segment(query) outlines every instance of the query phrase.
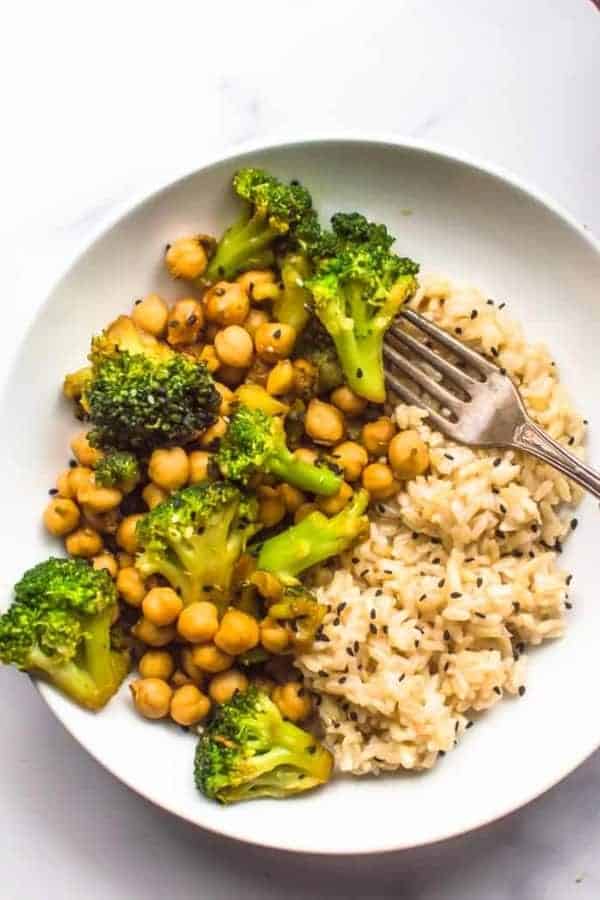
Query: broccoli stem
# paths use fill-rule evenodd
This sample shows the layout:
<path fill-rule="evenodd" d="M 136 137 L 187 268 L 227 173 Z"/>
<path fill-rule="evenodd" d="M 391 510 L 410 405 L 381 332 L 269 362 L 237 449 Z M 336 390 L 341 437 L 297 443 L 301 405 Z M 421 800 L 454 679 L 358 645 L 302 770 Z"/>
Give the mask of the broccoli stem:
<path fill-rule="evenodd" d="M 283 283 L 283 289 L 279 298 L 274 301 L 273 310 L 276 320 L 292 326 L 298 334 L 303 330 L 310 318 L 311 293 L 304 286 L 304 280 L 310 276 L 310 266 L 307 259 L 300 254 L 289 254 L 284 258 L 281 268 L 281 279 Z"/>
<path fill-rule="evenodd" d="M 296 525 L 267 540 L 260 549 L 257 562 L 258 569 L 271 572 L 284 582 L 293 583 L 304 570 L 342 552 L 360 535 L 366 523 L 363 515 L 368 503 L 368 494 L 364 491 L 359 491 L 345 509 L 332 518 L 328 518 L 319 511 L 311 513 Z"/>
<path fill-rule="evenodd" d="M 383 333 L 379 331 L 373 331 L 363 336 L 356 335 L 353 331 L 344 330 L 332 335 L 340 363 L 349 387 L 357 394 L 375 403 L 383 403 L 386 397 L 383 361 Z"/>
<path fill-rule="evenodd" d="M 286 449 L 285 453 L 281 453 L 269 459 L 269 471 L 282 480 L 302 490 L 325 496 L 331 496 L 337 493 L 340 488 L 342 481 L 341 477 L 326 467 L 309 464 L 297 459 Z"/>
<path fill-rule="evenodd" d="M 256 213 L 249 218 L 243 218 L 228 229 L 219 242 L 217 249 L 201 279 L 203 283 L 207 280 L 211 282 L 232 278 L 244 269 L 263 268 L 271 264 L 274 258 L 270 247 L 278 232 L 269 225 L 266 216 Z"/>
<path fill-rule="evenodd" d="M 30 658 L 31 668 L 80 705 L 91 710 L 99 709 L 104 705 L 105 699 L 101 697 L 91 676 L 73 661 L 57 662 L 50 659 L 38 648 L 32 650 Z"/>

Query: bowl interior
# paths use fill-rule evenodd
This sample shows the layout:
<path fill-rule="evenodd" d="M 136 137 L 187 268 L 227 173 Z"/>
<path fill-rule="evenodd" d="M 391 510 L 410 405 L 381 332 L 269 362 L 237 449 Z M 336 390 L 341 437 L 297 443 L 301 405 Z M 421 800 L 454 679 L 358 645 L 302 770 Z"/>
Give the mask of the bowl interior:
<path fill-rule="evenodd" d="M 0 476 L 5 503 L 11 511 L 11 531 L 3 536 L 5 593 L 24 567 L 60 549 L 41 532 L 40 513 L 58 471 L 67 464 L 69 436 L 78 429 L 59 393 L 63 374 L 83 364 L 90 336 L 150 289 L 172 299 L 185 295 L 185 287 L 169 280 L 162 269 L 163 246 L 175 236 L 196 231 L 219 232 L 237 211 L 229 190 L 230 175 L 242 162 L 262 165 L 285 177 L 298 178 L 309 186 L 324 216 L 338 209 L 359 209 L 389 225 L 398 238 L 398 249 L 420 261 L 423 269 L 478 284 L 490 297 L 506 301 L 510 311 L 525 324 L 530 339 L 549 343 L 566 384 L 591 423 L 590 457 L 599 460 L 600 384 L 597 355 L 600 344 L 600 255 L 582 232 L 531 195 L 503 179 L 446 156 L 418 148 L 362 141 L 321 141 L 258 151 L 208 167 L 156 194 L 110 228 L 76 262 L 53 291 L 25 339 L 2 396 L 0 419 L 4 422 Z M 526 697 L 504 702 L 477 725 L 431 774 L 357 779 L 338 778 L 326 789 L 283 804 L 267 801 L 220 809 L 196 793 L 192 781 L 193 737 L 175 728 L 143 721 L 133 714 L 126 689 L 101 715 L 86 714 L 47 688 L 41 688 L 47 703 L 76 738 L 103 764 L 140 794 L 194 823 L 250 842 L 303 851 L 353 853 L 420 845 L 473 828 L 514 809 L 562 778 L 600 744 L 596 675 L 600 606 L 596 601 L 595 528 L 597 505 L 588 500 L 581 509 L 579 530 L 564 552 L 564 566 L 575 573 L 572 610 L 566 638 L 532 653 Z"/>

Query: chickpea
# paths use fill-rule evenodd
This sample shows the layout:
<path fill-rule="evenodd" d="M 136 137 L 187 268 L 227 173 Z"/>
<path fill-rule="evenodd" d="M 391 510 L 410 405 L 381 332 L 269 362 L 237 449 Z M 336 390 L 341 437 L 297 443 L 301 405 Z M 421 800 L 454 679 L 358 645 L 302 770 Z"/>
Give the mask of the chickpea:
<path fill-rule="evenodd" d="M 192 603 L 181 611 L 177 623 L 177 631 L 181 638 L 192 643 L 205 643 L 212 640 L 219 627 L 218 613 L 215 605 L 207 600 Z"/>
<path fill-rule="evenodd" d="M 118 507 L 123 498 L 122 492 L 115 488 L 107 487 L 103 487 L 96 485 L 95 480 L 91 479 L 90 483 L 84 486 L 77 491 L 77 501 L 83 505 L 94 513 L 103 513 Z"/>
<path fill-rule="evenodd" d="M 251 649 L 259 643 L 259 629 L 256 620 L 251 616 L 238 610 L 230 608 L 224 614 L 214 638 L 215 645 L 223 651 L 233 656 Z"/>
<path fill-rule="evenodd" d="M 140 607 L 146 593 L 146 587 L 141 575 L 135 567 L 132 565 L 120 569 L 117 575 L 116 582 L 117 589 L 122 599 L 130 605 L 136 607 Z"/>
<path fill-rule="evenodd" d="M 286 483 L 284 483 L 279 486 L 278 490 L 287 512 L 291 513 L 295 513 L 300 506 L 305 502 L 305 495 L 297 488 Z"/>
<path fill-rule="evenodd" d="M 167 717 L 173 692 L 168 684 L 160 678 L 151 677 L 137 680 L 130 684 L 130 688 L 136 709 L 144 718 L 155 719 Z"/>
<path fill-rule="evenodd" d="M 384 500 L 394 495 L 399 489 L 399 483 L 395 481 L 393 472 L 389 466 L 385 464 L 376 462 L 366 466 L 362 473 L 362 485 L 370 493 L 372 500 Z"/>
<path fill-rule="evenodd" d="M 225 652 L 213 644 L 203 644 L 193 648 L 191 652 L 191 659 L 194 664 L 199 669 L 205 672 L 215 673 L 224 671 L 230 668 L 233 662 L 233 656 Z"/>
<path fill-rule="evenodd" d="M 148 592 L 144 598 L 142 604 L 142 609 L 144 617 L 153 624 L 161 627 L 170 625 L 176 621 L 183 607 L 183 603 L 180 596 L 170 587 L 155 587 Z"/>
<path fill-rule="evenodd" d="M 396 476 L 401 479 L 409 479 L 425 473 L 430 466 L 430 459 L 428 447 L 415 430 L 410 429 L 399 433 L 391 440 L 388 452 L 390 464 Z"/>
<path fill-rule="evenodd" d="M 91 528 L 85 527 L 81 527 L 69 534 L 65 540 L 65 547 L 69 555 L 77 557 L 89 558 L 98 554 L 102 551 L 103 545 L 102 537 L 98 532 Z"/>
<path fill-rule="evenodd" d="M 103 452 L 95 448 L 90 445 L 85 431 L 82 431 L 73 437 L 70 443 L 71 450 L 80 465 L 93 468 L 103 456 Z"/>
<path fill-rule="evenodd" d="M 332 392 L 330 396 L 331 402 L 343 412 L 350 416 L 357 416 L 363 413 L 368 403 L 366 399 L 357 395 L 346 385 L 341 385 Z"/>
<path fill-rule="evenodd" d="M 58 497 L 51 499 L 46 508 L 43 515 L 43 521 L 46 528 L 53 536 L 63 536 L 74 530 L 80 522 L 80 511 L 76 503 L 72 500 Z"/>
<path fill-rule="evenodd" d="M 396 426 L 388 416 L 382 416 L 376 420 L 365 424 L 362 429 L 361 434 L 361 439 L 363 445 L 371 456 L 379 457 L 386 454 L 390 443 L 396 431 Z"/>
<path fill-rule="evenodd" d="M 180 687 L 187 684 L 193 684 L 193 682 L 189 676 L 183 671 L 181 669 L 177 669 L 174 673 L 170 679 L 172 685 L 176 687 Z"/>
<path fill-rule="evenodd" d="M 302 447 L 298 447 L 293 454 L 295 458 L 301 461 L 305 462 L 309 464 L 314 464 L 318 460 L 319 454 L 314 450 L 310 448 Z"/>
<path fill-rule="evenodd" d="M 254 292 L 257 287 L 275 284 L 275 273 L 271 270 L 267 269 L 265 270 L 250 270 L 239 276 L 236 280 L 238 284 L 242 287 L 251 300 L 255 300 Z"/>
<path fill-rule="evenodd" d="M 96 570 L 100 570 L 105 569 L 113 579 L 117 577 L 118 569 L 117 561 L 113 554 L 105 552 L 96 556 L 91 559 L 92 565 Z"/>
<path fill-rule="evenodd" d="M 238 283 L 230 283 L 221 280 L 208 290 L 203 299 L 207 319 L 212 322 L 224 327 L 231 325 L 241 325 L 247 317 L 250 309 L 250 303 L 248 295 L 243 286 Z"/>
<path fill-rule="evenodd" d="M 269 373 L 266 384 L 266 388 L 268 393 L 274 396 L 278 396 L 286 394 L 290 392 L 294 385 L 294 368 L 290 360 L 286 359 L 278 362 Z"/>
<path fill-rule="evenodd" d="M 213 345 L 214 344 L 205 344 L 200 354 L 200 360 L 205 363 L 210 373 L 215 373 L 221 364 L 220 360 Z"/>
<path fill-rule="evenodd" d="M 92 483 L 93 479 L 93 472 L 91 468 L 82 466 L 77 466 L 69 470 L 68 479 L 68 485 L 73 496 L 76 496 L 79 491 L 84 487 Z"/>
<path fill-rule="evenodd" d="M 181 726 L 191 726 L 196 724 L 206 717 L 210 710 L 211 704 L 209 698 L 199 690 L 197 686 L 193 684 L 189 684 L 179 687 L 173 694 L 170 705 L 170 717 Z"/>
<path fill-rule="evenodd" d="M 262 645 L 268 652 L 277 654 L 285 651 L 289 644 L 289 636 L 286 628 L 274 620 L 267 617 L 260 624 L 260 641 Z"/>
<path fill-rule="evenodd" d="M 218 412 L 222 416 L 227 416 L 231 414 L 232 410 L 232 404 L 235 399 L 235 395 L 228 386 L 219 382 L 215 382 L 214 385 L 221 397 L 221 401 Z"/>
<path fill-rule="evenodd" d="M 252 339 L 246 330 L 239 325 L 230 325 L 217 333 L 214 343 L 218 357 L 223 364 L 237 368 L 245 368 L 251 365 L 253 354 L 253 346 Z"/>
<path fill-rule="evenodd" d="M 277 493 L 273 496 L 259 498 L 259 519 L 266 528 L 272 527 L 279 523 L 285 516 L 286 512 L 286 508 L 282 497 Z"/>
<path fill-rule="evenodd" d="M 161 626 L 156 625 L 144 617 L 141 617 L 132 629 L 133 635 L 144 643 L 152 647 L 163 647 L 173 641 L 176 636 L 176 630 L 173 625 Z"/>
<path fill-rule="evenodd" d="M 243 693 L 249 688 L 249 681 L 245 674 L 236 669 L 230 669 L 230 670 L 214 675 L 209 684 L 208 692 L 211 698 L 215 703 L 220 704 L 227 703 L 238 692 Z"/>
<path fill-rule="evenodd" d="M 293 722 L 299 722 L 308 717 L 312 711 L 312 704 L 311 699 L 306 690 L 300 682 L 290 681 L 285 684 L 277 686 L 273 691 L 272 698 L 274 703 L 278 706 L 281 713 L 285 718 Z"/>
<path fill-rule="evenodd" d="M 135 554 L 139 548 L 136 532 L 137 524 L 143 514 L 134 514 L 123 518 L 118 527 L 116 533 L 116 541 L 119 546 L 128 553 Z"/>
<path fill-rule="evenodd" d="M 189 462 L 188 457 L 184 449 L 180 447 L 157 449 L 152 452 L 148 466 L 148 475 L 155 484 L 167 491 L 177 490 L 187 483 L 189 476 Z"/>
<path fill-rule="evenodd" d="M 154 509 L 158 505 L 168 498 L 168 493 L 160 487 L 152 482 L 151 482 L 146 485 L 142 491 L 142 498 L 150 510 Z"/>
<path fill-rule="evenodd" d="M 168 246 L 165 255 L 165 262 L 168 270 L 172 277 L 193 280 L 201 276 L 207 267 L 208 260 L 206 251 L 202 237 L 198 235 L 178 239 Z"/>
<path fill-rule="evenodd" d="M 197 342 L 204 324 L 204 311 L 199 301 L 193 298 L 185 298 L 176 302 L 169 312 L 167 327 L 167 342 L 174 347 L 180 347 Z"/>
<path fill-rule="evenodd" d="M 200 483 L 209 479 L 209 468 L 211 461 L 211 455 L 206 451 L 195 450 L 191 452 L 188 457 L 189 461 L 189 480 L 190 484 L 195 484 Z"/>
<path fill-rule="evenodd" d="M 349 484 L 343 481 L 337 493 L 329 497 L 319 497 L 316 501 L 317 507 L 325 514 L 330 516 L 335 515 L 341 511 L 345 507 L 352 495 L 353 491 Z"/>
<path fill-rule="evenodd" d="M 98 532 L 113 535 L 116 533 L 121 517 L 119 509 L 115 508 L 102 513 L 95 511 L 88 506 L 82 505 L 82 523 Z"/>
<path fill-rule="evenodd" d="M 244 323 L 245 330 L 254 338 L 257 330 L 262 325 L 269 321 L 268 315 L 265 311 L 252 307 Z"/>
<path fill-rule="evenodd" d="M 308 435 L 316 442 L 330 445 L 339 443 L 345 436 L 345 422 L 343 414 L 337 407 L 314 398 L 309 403 L 305 418 L 305 429 Z"/>
<path fill-rule="evenodd" d="M 162 650 L 148 650 L 141 657 L 138 664 L 138 670 L 143 678 L 158 678 L 167 681 L 172 677 L 175 670 L 175 663 L 173 657 L 168 651 Z"/>
<path fill-rule="evenodd" d="M 283 592 L 283 588 L 281 583 L 278 578 L 270 573 L 265 571 L 258 570 L 253 572 L 250 578 L 250 582 L 255 586 L 262 597 L 273 602 L 281 599 Z"/>
<path fill-rule="evenodd" d="M 243 382 L 246 376 L 247 372 L 244 368 L 238 368 L 228 365 L 220 365 L 218 372 L 219 377 L 224 384 L 230 388 L 234 389 Z"/>
<path fill-rule="evenodd" d="M 341 466 L 344 472 L 344 477 L 348 482 L 353 482 L 359 479 L 362 471 L 368 462 L 368 454 L 364 447 L 353 441 L 346 441 L 336 447 L 332 454 L 333 459 Z"/>
<path fill-rule="evenodd" d="M 135 304 L 131 316 L 136 326 L 142 330 L 156 337 L 162 336 L 167 325 L 168 317 L 168 307 L 165 301 L 155 293 L 151 293 Z"/>
<path fill-rule="evenodd" d="M 311 502 L 308 502 L 301 505 L 296 511 L 294 515 L 294 523 L 297 524 L 313 512 L 318 511 L 318 508 L 316 504 Z"/>
<path fill-rule="evenodd" d="M 268 322 L 259 326 L 255 332 L 254 339 L 257 353 L 264 362 L 274 363 L 290 356 L 296 339 L 296 331 L 291 325 L 277 322 Z"/>
<path fill-rule="evenodd" d="M 59 496 L 63 498 L 72 499 L 75 494 L 70 481 L 71 469 L 65 469 L 57 477 L 56 485 Z"/>
<path fill-rule="evenodd" d="M 203 432 L 200 438 L 200 444 L 204 447 L 209 447 L 216 441 L 223 437 L 227 429 L 227 422 L 223 417 L 219 417 L 215 423 Z"/>
<path fill-rule="evenodd" d="M 203 685 L 205 677 L 205 672 L 198 667 L 193 661 L 192 654 L 192 648 L 184 647 L 181 651 L 181 665 L 186 675 L 190 678 L 192 682 L 199 686 Z"/>

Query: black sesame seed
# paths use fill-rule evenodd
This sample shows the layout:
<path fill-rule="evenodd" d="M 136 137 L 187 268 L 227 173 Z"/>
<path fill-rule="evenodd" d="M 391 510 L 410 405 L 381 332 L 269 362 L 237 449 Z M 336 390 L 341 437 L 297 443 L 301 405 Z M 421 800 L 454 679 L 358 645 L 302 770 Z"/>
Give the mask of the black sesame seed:
<path fill-rule="evenodd" d="M 72 460 L 69 460 L 68 464 L 70 468 L 74 468 L 78 465 L 76 461 L 74 459 L 70 459 Z"/>
<path fill-rule="evenodd" d="M 359 380 L 360 379 L 363 377 L 363 371 L 361 368 L 357 368 L 356 372 L 356 376 Z"/>
<path fill-rule="evenodd" d="M 342 613 L 345 608 L 346 608 L 347 604 L 346 602 L 342 602 L 338 605 L 337 609 L 337 613 L 340 614 Z"/>
<path fill-rule="evenodd" d="M 419 536 L 419 534 L 418 533 L 413 531 L 412 534 L 412 538 L 413 540 L 417 540 Z"/>
<path fill-rule="evenodd" d="M 456 734 L 458 732 L 460 723 L 458 722 L 460 721 L 456 720 L 454 729 Z"/>
<path fill-rule="evenodd" d="M 361 572 L 359 577 L 363 578 L 369 573 L 369 569 L 367 568 Z"/>
<path fill-rule="evenodd" d="M 52 496 L 58 494 L 58 489 L 56 488 L 52 488 L 48 490 L 48 494 Z"/>
<path fill-rule="evenodd" d="M 568 441 L 568 445 L 572 447 L 575 442 L 575 438 L 572 436 L 571 436 Z"/>
<path fill-rule="evenodd" d="M 282 335 L 281 329 L 276 329 L 273 333 L 273 337 L 274 339 L 278 339 L 281 337 L 281 333 Z"/>
<path fill-rule="evenodd" d="M 387 624 L 382 626 L 382 630 L 385 635 L 387 635 L 389 631 L 389 627 Z"/>
<path fill-rule="evenodd" d="M 419 598 L 418 602 L 421 602 L 425 600 L 427 596 L 426 594 L 422 594 Z"/>
<path fill-rule="evenodd" d="M 349 717 L 351 720 L 355 722 L 358 721 L 358 716 L 356 712 L 352 711 L 349 712 Z"/>
<path fill-rule="evenodd" d="M 373 621 L 376 617 L 376 611 L 373 607 L 370 611 L 370 617 Z"/>
<path fill-rule="evenodd" d="M 441 560 L 441 558 L 440 557 L 436 557 L 431 560 L 431 564 L 436 565 L 440 564 Z"/>
<path fill-rule="evenodd" d="M 377 635 L 377 628 L 375 624 L 371 623 L 370 624 L 369 629 L 371 634 L 376 635 Z"/>
<path fill-rule="evenodd" d="M 316 752 L 316 745 L 312 744 L 306 748 L 308 753 L 313 756 Z"/>
<path fill-rule="evenodd" d="M 344 675 L 338 679 L 338 683 L 341 685 L 342 685 L 347 681 L 347 677 Z"/>
<path fill-rule="evenodd" d="M 477 309 L 473 309 L 471 312 L 470 316 L 471 320 L 472 320 L 476 319 L 478 315 L 478 311 Z"/>
<path fill-rule="evenodd" d="M 359 649 L 359 645 L 360 647 L 358 640 L 355 640 L 353 646 L 355 654 L 356 653 L 358 653 Z"/>
<path fill-rule="evenodd" d="M 445 641 L 449 641 L 451 638 L 450 632 L 447 630 L 446 629 L 443 633 L 443 637 Z"/>
<path fill-rule="evenodd" d="M 336 627 L 340 625 L 340 619 L 341 618 L 337 617 L 333 620 L 333 626 Z"/>
<path fill-rule="evenodd" d="M 456 327 L 454 330 L 457 335 L 461 335 L 463 331 L 461 327 Z"/>
<path fill-rule="evenodd" d="M 507 370 L 503 367 L 501 367 L 500 370 L 499 370 L 502 375 L 506 375 L 507 374 Z"/>
<path fill-rule="evenodd" d="M 494 357 L 498 357 L 499 355 L 499 350 L 495 347 L 491 347 L 491 352 Z"/>
<path fill-rule="evenodd" d="M 567 601 L 565 604 L 566 609 L 570 610 L 573 608 L 573 604 L 572 603 Z"/>
<path fill-rule="evenodd" d="M 500 688 L 501 687 L 496 686 L 494 686 L 494 691 L 499 695 L 503 694 Z"/>
<path fill-rule="evenodd" d="M 328 677 L 328 672 L 324 670 L 319 670 L 318 673 L 319 676 L 324 678 Z"/>
<path fill-rule="evenodd" d="M 465 559 L 465 563 L 470 563 L 474 561 L 474 557 L 469 557 Z"/>
<path fill-rule="evenodd" d="M 573 574 L 569 574 L 566 579 L 566 584 L 569 585 L 571 584 L 573 578 Z"/>
<path fill-rule="evenodd" d="M 521 697 L 525 694 L 526 690 L 525 686 L 524 685 L 520 685 L 522 686 L 519 686 L 518 692 Z"/>
<path fill-rule="evenodd" d="M 577 518 L 573 518 L 570 523 L 570 526 L 572 530 L 575 530 L 577 528 L 578 524 L 578 520 Z"/>
<path fill-rule="evenodd" d="M 404 680 L 405 676 L 405 674 L 401 674 L 398 678 L 398 682 L 400 683 Z"/>
<path fill-rule="evenodd" d="M 438 588 L 443 588 L 445 584 L 445 580 L 443 577 L 438 583 Z"/>
<path fill-rule="evenodd" d="M 476 583 L 478 588 L 481 588 L 483 584 L 483 579 L 482 577 L 478 577 Z"/>
<path fill-rule="evenodd" d="M 351 647 L 347 647 L 346 649 L 346 653 L 352 657 L 354 656 L 354 653 Z"/>
<path fill-rule="evenodd" d="M 379 597 L 383 594 L 383 590 L 381 589 L 377 589 L 375 592 L 375 596 L 378 597 Z"/>
<path fill-rule="evenodd" d="M 476 611 L 475 614 L 478 617 L 482 619 L 485 619 L 486 617 L 487 616 L 483 613 Z"/>
<path fill-rule="evenodd" d="M 494 467 L 498 467 L 501 463 L 501 458 L 496 458 L 495 460 L 494 458 L 493 465 Z"/>
<path fill-rule="evenodd" d="M 136 306 L 142 303 L 142 299 L 136 299 L 134 303 L 135 307 Z"/>
<path fill-rule="evenodd" d="M 505 308 L 506 304 L 507 303 L 503 302 L 502 303 L 498 305 L 500 306 L 498 308 L 501 310 Z"/>
<path fill-rule="evenodd" d="M 520 611 L 520 603 L 516 601 L 512 603 L 514 612 L 519 613 Z"/>
<path fill-rule="evenodd" d="M 392 575 L 393 573 L 393 571 L 388 569 L 385 569 L 383 570 L 384 574 L 388 575 Z"/>
<path fill-rule="evenodd" d="M 448 453 L 444 453 L 444 455 L 448 460 L 453 461 L 454 461 L 454 456 Z"/>
<path fill-rule="evenodd" d="M 455 592 L 451 592 L 450 597 L 453 599 L 457 599 L 461 597 L 462 597 L 462 593 L 457 591 L 453 591 Z"/>
<path fill-rule="evenodd" d="M 507 509 L 506 508 L 503 504 L 499 504 L 499 508 L 502 514 L 506 514 L 507 513 Z"/>
<path fill-rule="evenodd" d="M 522 558 L 524 555 L 523 551 L 518 549 L 514 549 L 512 552 L 512 556 L 516 558 Z"/>
<path fill-rule="evenodd" d="M 466 725 L 465 728 L 465 730 L 470 728 L 474 725 L 474 721 L 473 720 L 469 720 Z"/>
<path fill-rule="evenodd" d="M 493 299 L 489 299 L 485 302 L 487 302 L 487 305 L 489 305 L 493 306 L 494 305 L 494 301 Z"/>

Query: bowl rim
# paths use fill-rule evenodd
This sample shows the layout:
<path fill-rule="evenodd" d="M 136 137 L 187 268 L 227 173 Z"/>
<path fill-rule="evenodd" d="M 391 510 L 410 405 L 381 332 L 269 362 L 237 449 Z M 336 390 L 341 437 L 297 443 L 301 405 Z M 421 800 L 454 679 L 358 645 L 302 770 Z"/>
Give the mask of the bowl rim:
<path fill-rule="evenodd" d="M 37 318 L 50 301 L 79 259 L 131 214 L 156 201 L 160 196 L 198 173 L 257 152 L 296 147 L 341 143 L 412 150 L 450 162 L 457 163 L 497 180 L 518 191 L 548 210 L 580 236 L 600 258 L 600 240 L 585 226 L 543 190 L 503 166 L 484 161 L 441 142 L 431 142 L 396 134 L 381 132 L 363 134 L 352 130 L 330 130 L 300 136 L 285 134 L 272 134 L 228 146 L 199 159 L 198 165 L 164 182 L 151 191 L 141 191 L 117 205 L 113 212 L 102 217 L 90 234 L 78 241 L 74 241 L 66 262 L 50 280 L 42 300 L 30 312 L 27 324 L 6 367 L 2 385 L 3 390 L 10 381 L 15 360 L 23 343 L 34 328 Z M 358 851 L 353 846 L 346 849 L 318 847 L 306 844 L 293 847 L 232 833 L 217 823 L 202 823 L 181 811 L 173 809 L 143 792 L 128 779 L 119 774 L 87 745 L 82 744 L 66 720 L 54 707 L 43 685 L 31 678 L 36 689 L 57 720 L 87 753 L 122 783 L 144 799 L 194 826 L 228 839 L 289 853 L 308 853 L 323 856 L 368 855 L 395 852 L 429 846 L 476 831 L 504 818 L 531 803 L 563 780 L 585 762 L 600 745 L 600 740 L 578 754 L 575 764 L 571 761 L 542 787 L 534 789 L 517 803 L 511 801 L 504 811 L 488 816 L 472 826 L 441 829 L 426 841 L 386 842 L 378 847 Z"/>

